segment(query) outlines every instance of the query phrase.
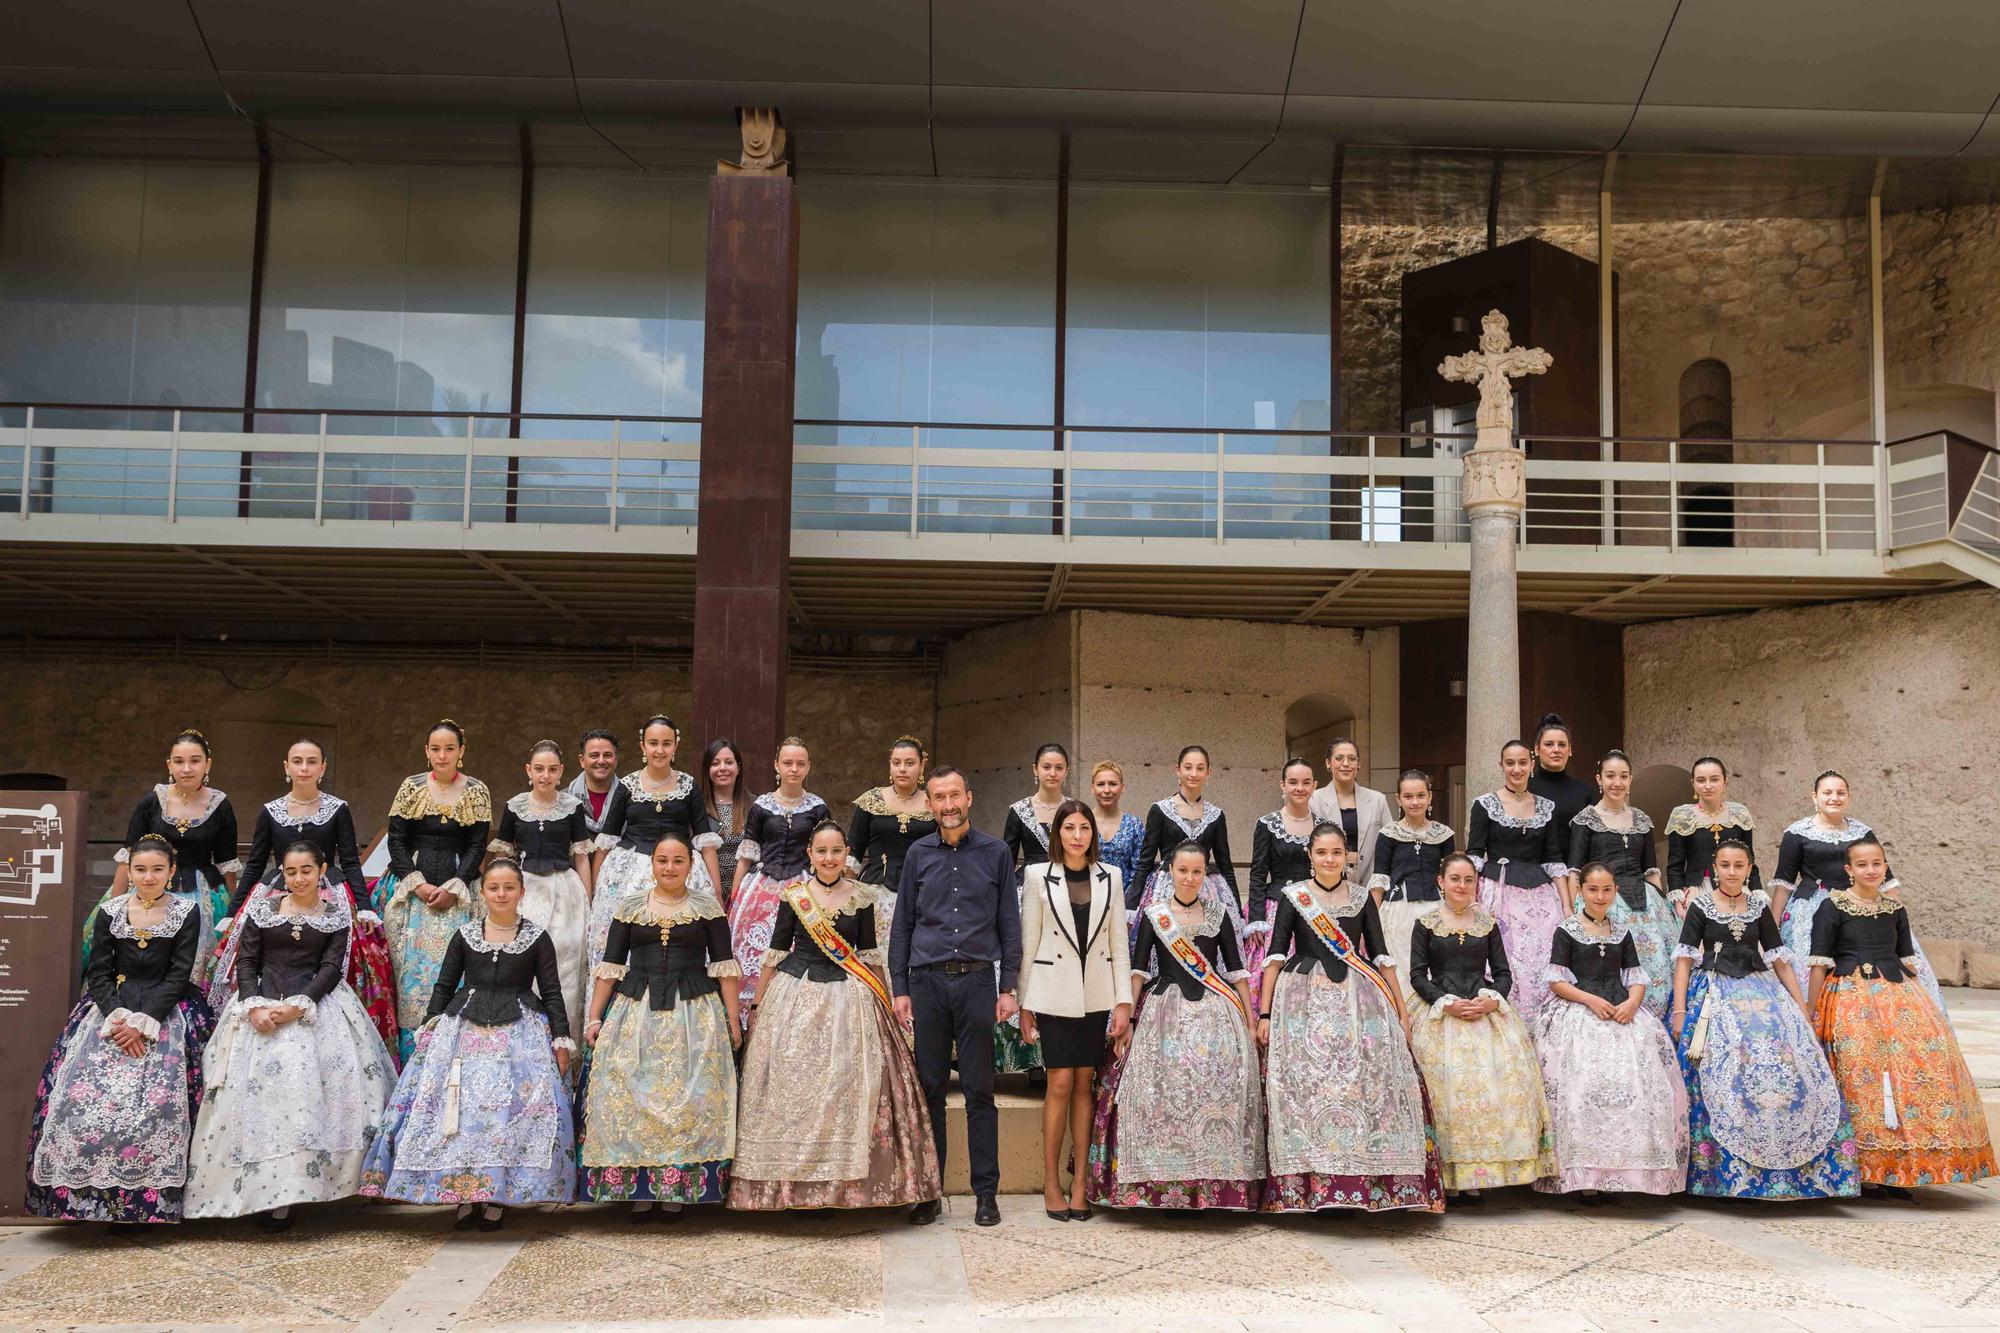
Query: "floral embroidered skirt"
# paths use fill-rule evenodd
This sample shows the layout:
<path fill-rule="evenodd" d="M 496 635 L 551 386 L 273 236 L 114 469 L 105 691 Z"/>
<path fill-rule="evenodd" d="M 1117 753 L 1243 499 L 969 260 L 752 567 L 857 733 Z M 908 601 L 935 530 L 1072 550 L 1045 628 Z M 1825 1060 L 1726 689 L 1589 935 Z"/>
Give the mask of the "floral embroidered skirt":
<path fill-rule="evenodd" d="M 1387 952 L 1395 961 L 1395 974 L 1405 1005 L 1413 1006 L 1416 1002 L 1408 980 L 1410 951 L 1414 928 L 1419 917 L 1438 907 L 1438 900 L 1410 901 L 1386 897 L 1377 905 Z"/>
<path fill-rule="evenodd" d="M 1099 1076 L 1088 1157 L 1087 1198 L 1094 1204 L 1116 1208 L 1257 1210 L 1266 1173 L 1262 1078 L 1256 1042 L 1236 1004 L 1208 992 L 1191 1001 L 1177 988 L 1140 997 L 1130 1044 Z"/>
<path fill-rule="evenodd" d="M 514 1023 L 490 1027 L 443 1015 L 421 1030 L 392 1096 L 381 1131 L 365 1155 L 359 1193 L 413 1203 L 511 1205 L 571 1202 L 575 1183 L 571 1102 L 554 1058 L 547 1019 L 526 1010 Z"/>
<path fill-rule="evenodd" d="M 216 925 L 226 918 L 231 895 L 225 883 L 211 883 L 205 874 L 197 872 L 194 876 L 197 887 L 191 894 L 169 886 L 178 897 L 195 899 L 201 918 L 201 930 L 198 940 L 196 963 L 191 978 L 191 985 L 205 991 L 212 971 L 217 944 Z M 87 915 L 84 923 L 80 955 L 83 968 L 87 970 L 96 919 L 113 896 L 108 889 Z"/>
<path fill-rule="evenodd" d="M 397 1015 L 397 996 L 394 968 L 382 920 L 375 912 L 361 910 L 362 904 L 353 902 L 350 892 L 350 906 L 355 910 L 346 980 L 358 998 L 371 1024 L 382 1038 L 392 1061 L 392 1073 L 400 1067 L 401 1056 Z"/>
<path fill-rule="evenodd" d="M 399 887 L 400 875 L 386 874 L 378 880 L 371 896 L 382 922 L 392 966 L 398 1035 L 397 1054 L 406 1063 L 411 1057 L 418 1029 L 424 1025 L 433 989 L 452 935 L 475 915 L 474 910 L 449 897 L 441 907 L 433 907 Z"/>
<path fill-rule="evenodd" d="M 728 922 L 733 950 L 742 972 L 739 991 L 740 1012 L 747 1021 L 749 1007 L 755 1000 L 765 953 L 769 946 L 784 888 L 792 880 L 780 880 L 748 867 L 739 874 L 728 908 Z"/>
<path fill-rule="evenodd" d="M 557 954 L 565 1013 L 572 1028 L 581 1031 L 589 997 L 586 937 L 592 905 L 580 877 L 573 868 L 566 868 L 549 875 L 523 872 L 524 894 L 519 908 L 520 916 L 543 926 Z"/>
<path fill-rule="evenodd" d="M 1974 1183 L 1995 1173 L 1995 1158 L 1979 1092 L 1948 1024 L 1921 985 L 1853 974 L 1827 978 L 1817 1011 L 1817 1029 L 1843 1092 L 1853 1129 L 1862 1181 L 1903 1187 Z"/>
<path fill-rule="evenodd" d="M 1508 999 L 1523 1023 L 1532 1025 L 1538 1010 L 1549 994 L 1544 974 L 1551 958 L 1553 935 L 1565 915 L 1559 890 L 1552 881 L 1532 886 L 1515 885 L 1482 873 L 1479 886 L 1479 901 L 1496 920 L 1513 979 Z"/>
<path fill-rule="evenodd" d="M 1384 992 L 1354 970 L 1336 983 L 1317 970 L 1280 973 L 1275 981 L 1265 1085 L 1269 1166 L 1262 1208 L 1266 1212 L 1312 1211 L 1330 1208 L 1443 1210 L 1438 1156 L 1425 1089 L 1397 1016 Z"/>
<path fill-rule="evenodd" d="M 1676 1043 L 1689 1105 L 1690 1153 L 1688 1192 L 1694 1195 L 1779 1200 L 1856 1196 L 1860 1187 L 1854 1132 L 1837 1082 L 1807 1018 L 1771 972 L 1757 972 L 1739 979 L 1696 968 L 1687 991 L 1688 1010 Z"/>
<path fill-rule="evenodd" d="M 728 1204 L 733 1209 L 860 1208 L 910 1204 L 940 1197 L 941 1182 L 931 1123 L 910 1047 L 900 1026 L 866 986 L 845 975 L 824 982 L 775 969 L 766 974 L 763 996 L 743 1062 L 739 1127 Z"/>
<path fill-rule="evenodd" d="M 587 981 L 603 958 L 611 922 L 618 907 L 630 897 L 649 893 L 654 884 L 649 849 L 642 851 L 620 845 L 612 849 L 606 857 L 595 880 L 589 908 L 587 931 L 587 957 L 581 973 Z M 689 894 L 713 893 L 704 859 L 696 854 L 686 883 Z M 572 1026 L 581 1029 L 580 1011 L 571 1015 Z"/>
<path fill-rule="evenodd" d="M 726 1012 L 719 994 L 708 993 L 655 1010 L 649 998 L 614 995 L 589 1061 L 581 1097 L 580 1194 L 594 1201 L 721 1203 L 728 1192 L 737 1131 L 737 1075 Z"/>
<path fill-rule="evenodd" d="M 1253 1013 L 1261 1013 L 1262 995 L 1262 972 L 1268 956 L 1269 940 L 1277 906 L 1275 894 L 1265 905 L 1261 919 L 1249 922 L 1242 927 L 1240 935 L 1241 954 L 1246 971 Z"/>
<path fill-rule="evenodd" d="M 249 1022 L 250 1009 L 266 1001 L 238 998 L 226 1009 L 206 1050 L 204 1099 L 195 1124 L 186 1195 L 187 1217 L 236 1217 L 293 1204 L 334 1201 L 359 1193 L 364 1154 L 376 1136 L 398 1078 L 388 1050 L 353 990 L 343 982 L 317 1003 L 311 1014 L 265 1035 Z"/>
<path fill-rule="evenodd" d="M 1648 883 L 1644 887 L 1644 907 L 1636 910 L 1628 904 L 1622 891 L 1614 896 L 1607 914 L 1610 921 L 1627 929 L 1631 934 L 1641 965 L 1648 976 L 1643 1008 L 1657 1019 L 1664 1019 L 1671 1003 L 1673 988 L 1674 953 L 1683 923 L 1661 892 Z"/>
<path fill-rule="evenodd" d="M 1444 1188 L 1452 1190 L 1483 1189 L 1530 1183 L 1556 1175 L 1554 1144 L 1541 1070 L 1526 1029 L 1511 1005 L 1503 998 L 1497 1011 L 1468 1021 L 1444 1013 L 1444 1000 L 1416 1011 L 1409 1040 L 1429 1095 Z"/>
<path fill-rule="evenodd" d="M 1813 925 L 1819 908 L 1830 899 L 1830 892 L 1823 884 L 1806 884 L 1788 897 L 1781 927 L 1785 947 L 1789 950 L 1802 992 L 1808 975 L 1805 960 L 1812 956 L 1811 939 Z M 1949 1029 L 1950 1021 L 1935 972 L 1923 950 L 1920 941 L 1914 940 L 1917 975 Z"/>
<path fill-rule="evenodd" d="M 1553 1193 L 1586 1190 L 1674 1195 L 1686 1188 L 1689 1154 L 1687 1097 L 1671 1039 L 1658 1019 L 1642 1007 L 1628 1024 L 1599 1018 L 1584 1005 L 1552 997 L 1541 1011 L 1535 1044 L 1552 1119 L 1559 1175 L 1536 1182 L 1535 1188 Z"/>
<path fill-rule="evenodd" d="M 24 1209 L 30 1216 L 119 1223 L 168 1223 L 181 1221 L 192 1125 L 203 1095 L 202 1050 L 214 1028 L 213 1014 L 201 998 L 184 998 L 161 1025 L 161 1036 L 138 1058 L 129 1056 L 99 1034 L 105 1017 L 87 994 L 75 1007 L 48 1060 L 37 1086 L 27 1154 L 29 1164 Z"/>

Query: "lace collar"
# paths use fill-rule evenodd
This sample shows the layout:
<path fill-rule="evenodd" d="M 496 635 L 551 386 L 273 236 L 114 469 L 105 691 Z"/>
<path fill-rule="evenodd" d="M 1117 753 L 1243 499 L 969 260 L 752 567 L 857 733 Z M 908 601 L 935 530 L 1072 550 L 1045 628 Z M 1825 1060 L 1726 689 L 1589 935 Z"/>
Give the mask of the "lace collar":
<path fill-rule="evenodd" d="M 1581 911 L 1575 911 L 1559 924 L 1559 928 L 1579 943 L 1612 946 L 1620 944 L 1630 933 L 1626 927 L 1614 921 L 1606 920 L 1612 931 L 1607 935 L 1597 935 L 1589 933 L 1582 920 Z"/>
<path fill-rule="evenodd" d="M 822 910 L 837 918 L 856 915 L 865 908 L 874 907 L 883 892 L 879 887 L 858 880 L 852 881 L 856 887 L 843 905 L 837 909 L 829 907 L 822 895 L 817 878 L 809 871 L 799 878 L 807 880 L 807 891 Z M 780 901 L 784 901 L 786 895 L 781 894 Z"/>
<path fill-rule="evenodd" d="M 1047 853 L 1049 849 L 1049 836 L 1047 827 L 1035 817 L 1032 796 L 1015 802 L 1010 808 L 1022 827 L 1031 834 L 1043 851 Z"/>
<path fill-rule="evenodd" d="M 124 939 L 138 939 L 140 929 L 144 929 L 148 938 L 157 938 L 176 935 L 197 904 L 194 896 L 185 897 L 169 892 L 162 919 L 153 926 L 142 928 L 133 927 L 128 918 L 133 902 L 133 895 L 129 892 L 106 907 L 111 935 Z"/>
<path fill-rule="evenodd" d="M 533 804 L 532 792 L 521 792 L 508 799 L 505 806 L 517 819 L 540 823 L 566 821 L 582 804 L 581 798 L 566 790 L 556 792 L 554 807 L 545 811 Z"/>
<path fill-rule="evenodd" d="M 1454 837 L 1454 831 L 1447 825 L 1433 819 L 1421 830 L 1411 830 L 1400 818 L 1382 826 L 1381 833 L 1394 841 L 1410 844 L 1437 845 L 1450 840 Z"/>
<path fill-rule="evenodd" d="M 653 907 L 650 889 L 640 889 L 621 901 L 614 912 L 615 919 L 631 924 L 668 928 L 677 925 L 724 917 L 725 913 L 719 901 L 709 894 L 693 890 L 686 891 L 682 905 L 664 915 Z"/>
<path fill-rule="evenodd" d="M 1203 797 L 1201 818 L 1192 826 L 1183 819 L 1178 809 L 1178 793 L 1156 803 L 1156 808 L 1184 832 L 1188 838 L 1197 839 L 1217 820 L 1222 817 L 1222 808 Z"/>
<path fill-rule="evenodd" d="M 809 792 L 803 793 L 797 803 L 788 807 L 775 791 L 756 796 L 754 804 L 758 807 L 784 818 L 788 819 L 805 811 L 816 805 L 824 806 L 824 802 L 817 796 Z"/>
<path fill-rule="evenodd" d="M 1490 822 L 1496 825 L 1518 829 L 1535 829 L 1545 826 L 1554 815 L 1555 805 L 1549 798 L 1534 794 L 1534 815 L 1524 820 L 1508 814 L 1501 802 L 1499 792 L 1488 792 L 1478 797 L 1475 802 L 1487 815 Z"/>
<path fill-rule="evenodd" d="M 1473 924 L 1467 927 L 1445 926 L 1444 921 L 1444 909 L 1442 905 L 1434 907 L 1420 916 L 1417 921 L 1434 936 L 1459 935 L 1469 938 L 1485 938 L 1495 927 L 1495 919 L 1482 907 L 1474 903 L 1472 910 Z"/>
<path fill-rule="evenodd" d="M 694 790 L 695 783 L 691 772 L 679 772 L 671 787 L 664 791 L 646 790 L 644 768 L 631 772 L 618 779 L 633 800 L 656 801 L 683 800 Z"/>
<path fill-rule="evenodd" d="M 288 827 L 298 828 L 321 825 L 331 820 L 338 811 L 346 805 L 343 799 L 322 791 L 319 795 L 316 807 L 308 815 L 300 816 L 290 812 L 289 795 L 282 795 L 273 800 L 266 802 L 263 808 L 273 821 Z"/>
<path fill-rule="evenodd" d="M 490 822 L 492 814 L 490 791 L 477 779 L 464 774 L 464 786 L 457 801 L 449 806 L 440 804 L 430 789 L 427 772 L 405 779 L 390 809 L 390 816 L 416 820 L 434 816 L 446 822 L 462 825 Z"/>
<path fill-rule="evenodd" d="M 1689 901 L 1690 908 L 1700 910 L 1703 915 L 1719 923 L 1741 922 L 1758 918 L 1769 910 L 1770 899 L 1762 889 L 1751 889 L 1747 891 L 1745 908 L 1737 911 L 1727 911 L 1718 902 L 1712 889 L 1703 889 L 1695 894 Z"/>
<path fill-rule="evenodd" d="M 1228 915 L 1219 898 L 1204 892 L 1198 901 L 1203 910 L 1203 916 L 1200 924 L 1193 933 L 1196 937 L 1207 938 L 1219 935 Z M 1172 900 L 1172 886 L 1169 882 L 1165 887 L 1167 898 L 1155 901 L 1166 905 L 1171 913 L 1176 910 Z M 1189 931 L 1176 914 L 1175 923 L 1185 936 Z"/>
<path fill-rule="evenodd" d="M 1597 805 L 1593 803 L 1582 808 L 1572 819 L 1572 825 L 1583 827 L 1589 830 L 1623 836 L 1631 834 L 1650 834 L 1653 830 L 1653 823 L 1643 810 L 1628 806 L 1626 811 L 1631 815 L 1632 823 L 1630 829 L 1618 829 L 1607 825 Z"/>
<path fill-rule="evenodd" d="M 489 942 L 484 937 L 484 917 L 469 920 L 460 927 L 459 933 L 470 949 L 483 954 L 518 954 L 526 952 L 544 933 L 542 925 L 526 917 L 519 918 L 515 938 L 505 944 Z"/>
<path fill-rule="evenodd" d="M 1293 889 L 1302 885 L 1316 898 L 1323 894 L 1334 901 L 1333 911 L 1335 916 L 1343 918 L 1357 914 L 1369 900 L 1372 895 L 1365 885 L 1345 879 L 1332 890 L 1322 890 L 1314 879 L 1308 877 L 1285 886 L 1286 896 Z M 1345 901 L 1342 900 L 1341 889 L 1344 885 L 1346 890 Z"/>
<path fill-rule="evenodd" d="M 1850 889 L 1835 890 L 1830 896 L 1832 903 L 1841 911 L 1850 916 L 1861 917 L 1887 916 L 1903 909 L 1901 904 L 1885 895 L 1880 895 L 1872 901 L 1863 899 Z"/>
<path fill-rule="evenodd" d="M 920 804 L 916 810 L 904 812 L 892 809 L 887 803 L 886 787 L 874 787 L 856 797 L 852 803 L 855 808 L 871 815 L 893 817 L 910 821 L 931 821 L 933 817 L 926 806 Z"/>
<path fill-rule="evenodd" d="M 1845 845 L 1873 835 L 1868 826 L 1850 817 L 1844 817 L 1842 826 L 1839 830 L 1830 829 L 1821 823 L 1815 814 L 1794 822 L 1786 830 L 1787 834 L 1797 836 L 1805 840 L 1829 845 Z"/>
<path fill-rule="evenodd" d="M 1311 833 L 1310 826 L 1306 835 L 1293 835 L 1285 824 L 1284 811 L 1280 809 L 1260 817 L 1258 821 L 1274 838 L 1293 846 L 1305 847 L 1309 845 Z M 1309 816 L 1308 823 L 1312 822 Z"/>
<path fill-rule="evenodd" d="M 338 892 L 322 898 L 320 909 L 316 913 L 285 916 L 280 909 L 287 895 L 284 891 L 266 888 L 253 895 L 248 907 L 248 915 L 252 923 L 261 928 L 285 926 L 304 926 L 328 934 L 351 928 L 352 920 L 345 894 Z"/>
<path fill-rule="evenodd" d="M 1719 817 L 1709 818 L 1695 802 L 1675 806 L 1670 815 L 1666 830 L 1670 835 L 1687 836 L 1701 828 L 1755 830 L 1750 810 L 1740 802 L 1726 801 Z"/>
<path fill-rule="evenodd" d="M 153 792 L 163 820 L 183 832 L 204 822 L 226 801 L 226 793 L 213 787 L 204 788 L 208 792 L 204 807 L 198 814 L 185 820 L 167 814 L 167 798 L 174 787 L 171 783 L 154 784 Z"/>

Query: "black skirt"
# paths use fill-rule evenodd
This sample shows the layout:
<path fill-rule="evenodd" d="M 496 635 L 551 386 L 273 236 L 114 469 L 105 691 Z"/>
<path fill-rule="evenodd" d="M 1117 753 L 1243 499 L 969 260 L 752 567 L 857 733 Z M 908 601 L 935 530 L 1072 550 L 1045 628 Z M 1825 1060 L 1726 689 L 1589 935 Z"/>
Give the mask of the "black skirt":
<path fill-rule="evenodd" d="M 1096 1068 L 1106 1062 L 1108 1011 L 1098 1011 L 1079 1017 L 1035 1014 L 1043 1068 Z"/>

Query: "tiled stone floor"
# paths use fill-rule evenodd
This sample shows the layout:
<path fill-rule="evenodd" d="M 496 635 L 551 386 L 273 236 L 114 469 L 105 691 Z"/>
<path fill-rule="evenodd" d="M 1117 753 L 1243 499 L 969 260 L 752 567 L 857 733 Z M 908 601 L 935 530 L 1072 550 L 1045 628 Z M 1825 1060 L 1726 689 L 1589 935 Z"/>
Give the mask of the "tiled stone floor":
<path fill-rule="evenodd" d="M 967 1199 L 955 1200 L 942 1226 L 913 1230 L 895 1213 L 752 1216 L 708 1211 L 675 1228 L 632 1228 L 612 1209 L 526 1211 L 496 1235 L 452 1234 L 439 1211 L 345 1205 L 313 1211 L 284 1237 L 263 1237 L 250 1223 L 201 1224 L 116 1237 L 95 1226 L 0 1229 L 0 1328 L 213 1328 L 525 1329 L 643 1326 L 747 1332 L 937 1327 L 964 1333 L 1011 1333 L 1076 1326 L 1104 1333 L 1170 1327 L 1178 1333 L 1290 1329 L 1547 1330 L 1774 1330 L 2000 1326 L 2000 1184 L 1923 1192 L 1919 1204 L 1765 1205 L 1647 1199 L 1594 1209 L 1516 1189 L 1448 1215 L 1253 1219 L 1103 1213 L 1085 1225 L 1046 1220 L 1037 1197 L 1005 1198 L 1001 1228 L 973 1228 Z M 2000 1097 L 2000 993 L 1953 992 L 1953 1016 L 1975 1074 Z"/>

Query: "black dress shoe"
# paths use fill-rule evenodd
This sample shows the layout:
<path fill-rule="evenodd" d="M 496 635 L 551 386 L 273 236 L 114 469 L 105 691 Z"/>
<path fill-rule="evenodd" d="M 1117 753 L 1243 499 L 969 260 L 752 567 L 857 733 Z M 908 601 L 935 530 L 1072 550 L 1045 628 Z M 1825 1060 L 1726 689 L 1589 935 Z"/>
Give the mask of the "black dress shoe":
<path fill-rule="evenodd" d="M 1081 1222 L 1091 1220 L 1094 1215 L 1093 1211 L 1090 1207 L 1086 1206 L 1081 1208 L 1072 1208 L 1068 1210 L 1069 1220 Z"/>
<path fill-rule="evenodd" d="M 472 1211 L 455 1219 L 452 1226 L 453 1231 L 470 1231 L 479 1226 L 481 1215 L 481 1209 L 475 1206 Z"/>
<path fill-rule="evenodd" d="M 932 1224 L 938 1220 L 941 1212 L 941 1202 L 935 1199 L 916 1203 L 908 1215 L 909 1224 L 919 1226 Z"/>
<path fill-rule="evenodd" d="M 1072 1218 L 1071 1212 L 1067 1208 L 1059 1209 L 1045 1209 L 1046 1216 L 1052 1220 L 1067 1222 Z"/>
<path fill-rule="evenodd" d="M 995 1196 L 989 1193 L 977 1195 L 974 1221 L 976 1225 L 983 1227 L 997 1226 L 1001 1219 Z"/>
<path fill-rule="evenodd" d="M 480 1232 L 496 1232 L 502 1229 L 505 1219 L 504 1212 L 499 1216 L 489 1218 L 485 1216 L 482 1209 L 478 1217 L 477 1228 Z"/>
<path fill-rule="evenodd" d="M 275 1216 L 273 1212 L 267 1211 L 259 1215 L 258 1222 L 261 1229 L 267 1233 L 281 1233 L 289 1230 L 292 1225 L 293 1215 L 289 1213 L 281 1217 Z"/>

